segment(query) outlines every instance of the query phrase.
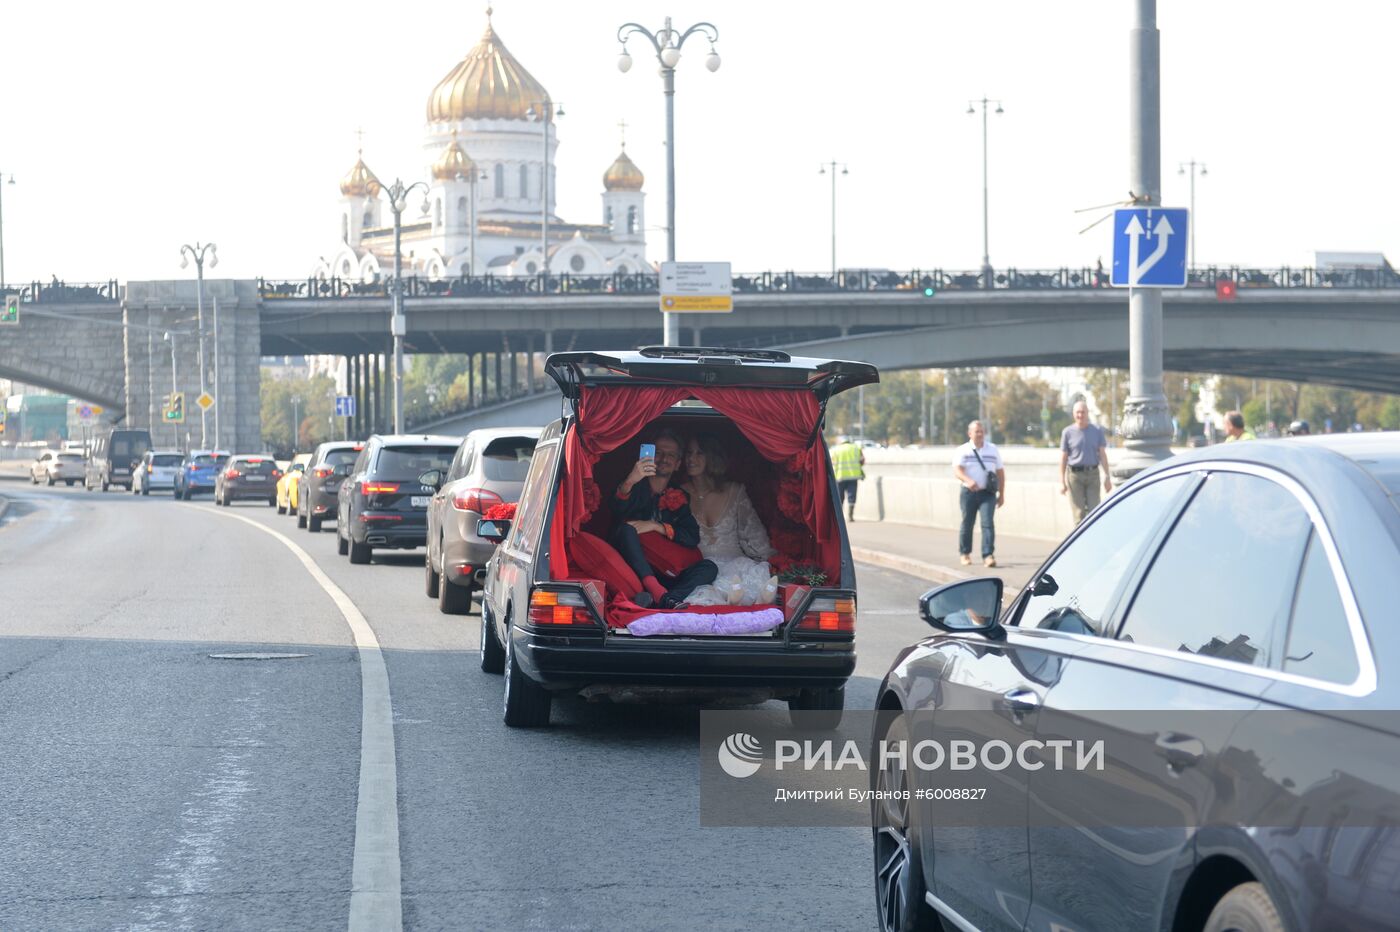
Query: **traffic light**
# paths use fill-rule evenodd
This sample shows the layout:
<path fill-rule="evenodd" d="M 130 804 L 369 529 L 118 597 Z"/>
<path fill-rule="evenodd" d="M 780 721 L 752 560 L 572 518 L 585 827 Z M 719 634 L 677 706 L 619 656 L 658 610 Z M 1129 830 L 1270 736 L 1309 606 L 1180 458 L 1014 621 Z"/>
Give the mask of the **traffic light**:
<path fill-rule="evenodd" d="M 17 325 L 19 322 L 19 314 L 20 296 L 16 294 L 5 295 L 4 302 L 3 312 L 0 312 L 0 324 L 9 325 Z"/>
<path fill-rule="evenodd" d="M 184 392 L 175 392 L 170 394 L 164 413 L 164 418 L 167 422 L 174 423 L 183 423 L 185 419 L 184 408 Z"/>

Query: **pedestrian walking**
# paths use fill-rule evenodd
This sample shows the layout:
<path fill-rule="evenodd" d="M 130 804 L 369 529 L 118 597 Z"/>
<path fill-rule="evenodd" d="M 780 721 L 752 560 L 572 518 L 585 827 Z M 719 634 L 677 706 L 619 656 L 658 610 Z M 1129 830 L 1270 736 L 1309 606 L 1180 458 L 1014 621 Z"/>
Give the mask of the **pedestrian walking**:
<path fill-rule="evenodd" d="M 1256 435 L 1246 429 L 1244 417 L 1240 411 L 1230 411 L 1224 415 L 1224 425 L 1226 436 L 1224 442 L 1231 442 L 1241 440 L 1251 440 L 1256 439 Z"/>
<path fill-rule="evenodd" d="M 843 435 L 837 437 L 837 444 L 829 450 L 829 454 L 841 498 L 846 504 L 849 521 L 854 521 L 854 511 L 856 500 L 858 483 L 865 478 L 863 467 L 865 462 L 863 451 L 849 436 Z"/>
<path fill-rule="evenodd" d="M 1102 428 L 1090 423 L 1087 402 L 1080 400 L 1073 405 L 1073 422 L 1062 430 L 1060 471 L 1061 493 L 1069 496 L 1076 526 L 1100 503 L 1099 473 L 1102 472 L 1102 489 L 1105 494 L 1111 491 L 1112 486 L 1106 447 L 1106 438 Z"/>
<path fill-rule="evenodd" d="M 985 430 L 980 421 L 972 420 L 968 426 L 969 441 L 958 448 L 952 460 L 953 471 L 963 486 L 960 492 L 961 520 L 959 544 L 961 565 L 969 565 L 971 561 L 973 523 L 980 519 L 983 563 L 989 567 L 995 567 L 995 510 L 1005 504 L 1005 465 L 996 446 L 987 440 Z"/>

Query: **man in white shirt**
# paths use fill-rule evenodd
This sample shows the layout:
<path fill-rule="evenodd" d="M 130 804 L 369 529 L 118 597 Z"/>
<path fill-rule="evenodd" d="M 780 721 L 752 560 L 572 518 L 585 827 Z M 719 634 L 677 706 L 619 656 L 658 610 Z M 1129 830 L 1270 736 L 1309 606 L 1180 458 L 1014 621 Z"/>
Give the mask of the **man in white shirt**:
<path fill-rule="evenodd" d="M 973 522 L 980 516 L 982 536 L 982 554 L 984 565 L 993 568 L 996 564 L 994 555 L 995 543 L 994 515 L 996 509 L 1004 505 L 1005 476 L 1004 463 L 996 446 L 986 440 L 985 430 L 980 421 L 972 420 L 968 426 L 969 441 L 958 448 L 952 462 L 953 469 L 962 486 L 960 494 L 961 522 L 959 544 L 961 565 L 970 565 L 971 559 Z"/>

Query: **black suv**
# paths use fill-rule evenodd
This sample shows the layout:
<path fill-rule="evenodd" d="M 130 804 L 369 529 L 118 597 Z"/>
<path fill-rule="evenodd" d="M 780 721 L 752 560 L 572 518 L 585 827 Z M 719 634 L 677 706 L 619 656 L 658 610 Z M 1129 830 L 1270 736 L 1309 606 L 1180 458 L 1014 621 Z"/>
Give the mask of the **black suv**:
<path fill-rule="evenodd" d="M 500 543 L 487 569 L 482 603 L 481 668 L 505 675 L 504 718 L 508 726 L 547 725 L 554 695 L 587 691 L 590 696 L 639 694 L 669 690 L 782 699 L 830 727 L 840 723 L 847 680 L 855 668 L 856 579 L 836 485 L 820 430 L 826 404 L 837 393 L 879 380 L 876 368 L 864 363 L 793 357 L 778 351 L 702 348 L 649 347 L 635 352 L 551 354 L 545 364 L 575 412 L 547 426 L 540 436 L 514 520 L 481 520 L 477 535 Z M 724 444 L 732 478 L 745 483 L 772 543 L 771 568 L 786 580 L 773 604 L 751 606 L 776 622 L 758 634 L 638 633 L 637 623 L 670 624 L 663 613 L 629 603 L 631 595 L 593 570 L 613 522 L 605 503 L 637 458 L 639 447 L 663 429 L 684 437 L 714 435 Z M 720 607 L 691 607 L 686 612 L 718 612 Z"/>
<path fill-rule="evenodd" d="M 272 507 L 276 507 L 276 486 L 282 472 L 271 455 L 236 455 L 227 460 L 215 477 L 214 504 L 228 507 L 237 499 L 256 499 L 265 501 Z"/>
<path fill-rule="evenodd" d="M 314 533 L 321 531 L 323 520 L 335 520 L 338 494 L 341 485 L 366 445 L 360 441 L 327 441 L 317 446 L 310 461 L 306 466 L 298 493 L 297 526 Z"/>
<path fill-rule="evenodd" d="M 427 509 L 436 487 L 420 483 L 419 476 L 431 470 L 447 471 L 461 441 L 461 437 L 416 435 L 375 435 L 368 439 L 337 494 L 337 526 L 338 552 L 357 564 L 369 563 L 374 548 L 410 549 L 426 545 Z"/>

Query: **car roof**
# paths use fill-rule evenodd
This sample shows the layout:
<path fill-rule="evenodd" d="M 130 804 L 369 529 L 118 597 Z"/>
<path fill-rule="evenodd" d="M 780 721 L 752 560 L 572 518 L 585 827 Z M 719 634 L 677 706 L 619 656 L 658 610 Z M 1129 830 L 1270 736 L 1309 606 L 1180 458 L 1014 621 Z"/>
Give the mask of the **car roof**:
<path fill-rule="evenodd" d="M 375 435 L 370 438 L 386 446 L 458 446 L 463 438 L 461 436 L 437 435 L 387 434 L 389 435 Z"/>
<path fill-rule="evenodd" d="M 481 428 L 468 432 L 463 439 L 494 439 L 500 437 L 509 437 L 516 436 L 534 438 L 538 438 L 544 428 L 540 426 L 522 426 L 520 427 L 503 427 Z"/>
<path fill-rule="evenodd" d="M 822 402 L 847 389 L 880 381 L 877 368 L 869 363 L 794 356 L 780 350 L 719 347 L 682 347 L 650 346 L 631 351 L 553 353 L 545 360 L 545 369 L 567 398 L 578 399 L 582 385 L 597 386 L 611 384 L 715 385 L 757 388 L 781 388 L 808 387 Z"/>
<path fill-rule="evenodd" d="M 227 450 L 215 450 L 202 449 L 198 450 L 191 450 L 187 455 L 192 457 L 204 455 L 217 455 L 228 456 L 232 454 Z"/>

